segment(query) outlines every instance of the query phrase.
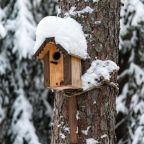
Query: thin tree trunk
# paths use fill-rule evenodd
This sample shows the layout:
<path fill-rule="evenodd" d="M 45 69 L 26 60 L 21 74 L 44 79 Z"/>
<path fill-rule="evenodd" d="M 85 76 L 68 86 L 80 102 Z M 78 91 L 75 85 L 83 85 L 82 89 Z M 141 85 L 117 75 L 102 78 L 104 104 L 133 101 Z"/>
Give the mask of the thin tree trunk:
<path fill-rule="evenodd" d="M 83 65 L 83 74 L 88 69 L 91 63 L 96 58 L 104 60 L 109 59 L 117 62 L 118 58 L 118 48 L 119 26 L 119 14 L 120 6 L 119 0 L 100 0 L 97 2 L 89 1 L 85 2 L 84 0 L 71 0 L 73 1 L 65 0 L 59 0 L 60 7 L 62 11 L 60 16 L 64 16 L 65 13 L 69 11 L 72 6 L 76 7 L 76 11 L 79 11 L 83 9 L 87 6 L 91 7 L 94 11 L 91 13 L 87 13 L 79 15 L 74 16 L 75 19 L 81 23 L 84 29 L 84 33 L 88 35 L 87 39 L 88 45 L 88 52 L 90 56 L 90 59 L 83 62 L 82 67 Z M 79 116 L 77 123 L 77 130 L 78 144 L 82 144 L 86 143 L 86 140 L 92 138 L 103 144 L 115 144 L 115 99 L 117 94 L 116 90 L 112 87 L 104 84 L 101 88 L 97 88 L 76 97 L 77 103 L 77 113 Z M 69 131 L 66 129 L 69 128 L 68 119 L 69 115 L 68 106 L 68 98 L 64 97 L 61 93 L 56 93 L 55 100 L 55 104 L 53 126 L 52 144 L 69 144 L 70 140 Z M 116 82 L 116 74 L 112 79 L 113 82 Z"/>

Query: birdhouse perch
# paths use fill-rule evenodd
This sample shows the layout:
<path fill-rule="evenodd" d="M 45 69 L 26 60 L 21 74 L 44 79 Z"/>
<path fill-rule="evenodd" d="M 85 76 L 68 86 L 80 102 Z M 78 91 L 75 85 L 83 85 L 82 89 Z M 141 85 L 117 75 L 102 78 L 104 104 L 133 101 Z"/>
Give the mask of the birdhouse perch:
<path fill-rule="evenodd" d="M 44 82 L 45 86 L 54 89 L 60 89 L 58 90 L 65 89 L 69 89 L 71 88 L 76 89 L 81 88 L 81 58 L 77 56 L 69 54 L 60 44 L 56 44 L 55 39 L 53 38 L 47 38 L 36 52 L 35 54 L 36 58 L 44 61 Z"/>

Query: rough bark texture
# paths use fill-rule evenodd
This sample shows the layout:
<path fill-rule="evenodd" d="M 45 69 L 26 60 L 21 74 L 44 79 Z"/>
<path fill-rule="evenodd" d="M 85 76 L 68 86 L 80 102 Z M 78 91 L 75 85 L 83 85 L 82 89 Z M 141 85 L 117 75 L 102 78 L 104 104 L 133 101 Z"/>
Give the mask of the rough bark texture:
<path fill-rule="evenodd" d="M 90 58 L 82 63 L 83 70 L 82 73 L 84 73 L 91 63 L 96 57 L 103 60 L 109 59 L 118 62 L 118 48 L 119 26 L 119 16 L 120 4 L 119 0 L 99 0 L 99 2 L 88 1 L 86 2 L 83 0 L 71 0 L 73 1 L 65 0 L 59 0 L 60 7 L 62 11 L 61 12 L 62 17 L 68 12 L 72 6 L 76 6 L 76 11 L 80 11 L 87 6 L 91 7 L 94 11 L 91 13 L 86 13 L 79 15 L 72 16 L 81 23 L 84 29 L 85 34 L 87 34 L 88 47 L 88 51 Z M 92 138 L 98 141 L 102 144 L 115 144 L 115 105 L 116 91 L 111 87 L 107 85 L 104 85 L 100 88 L 98 88 L 85 93 L 77 97 L 77 109 L 79 113 L 78 126 L 78 144 L 82 144 L 86 143 L 86 139 Z M 55 102 L 53 133 L 52 140 L 52 144 L 69 144 L 69 132 L 64 131 L 64 127 L 68 127 L 68 108 L 67 103 L 68 98 L 64 97 L 61 93 L 56 93 Z M 116 75 L 114 75 L 112 81 L 116 82 Z M 84 134 L 84 130 L 88 130 L 87 136 L 86 134 Z M 64 138 L 59 134 L 64 134 L 65 136 Z"/>

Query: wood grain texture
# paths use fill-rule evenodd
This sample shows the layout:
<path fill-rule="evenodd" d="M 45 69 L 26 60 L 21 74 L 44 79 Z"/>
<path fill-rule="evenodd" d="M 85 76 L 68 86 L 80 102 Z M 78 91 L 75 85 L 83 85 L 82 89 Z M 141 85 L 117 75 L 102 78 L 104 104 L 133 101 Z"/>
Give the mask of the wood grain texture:
<path fill-rule="evenodd" d="M 55 38 L 53 37 L 49 37 L 51 38 L 46 38 L 42 44 L 41 45 L 39 49 L 35 52 L 34 56 L 38 58 L 38 56 L 46 45 L 47 44 L 53 42 L 51 43 L 55 43 Z"/>
<path fill-rule="evenodd" d="M 36 56 L 37 58 L 38 59 L 43 59 L 44 57 L 48 52 L 49 51 L 54 48 L 52 47 L 55 47 L 55 43 L 53 42 L 49 42 L 44 44 L 46 45 L 42 47 L 39 51 L 39 54 L 38 52 Z"/>
<path fill-rule="evenodd" d="M 76 57 L 73 57 L 72 55 L 71 60 L 72 74 L 72 86 L 77 88 L 81 88 L 81 70 L 82 72 L 81 67 L 81 59 L 80 59 Z"/>
<path fill-rule="evenodd" d="M 77 111 L 77 106 L 76 97 L 75 96 L 73 97 L 68 98 L 68 109 L 69 113 L 68 117 L 68 121 L 70 129 L 70 143 L 73 144 L 77 144 L 78 143 L 77 134 L 77 121 L 76 117 Z"/>
<path fill-rule="evenodd" d="M 67 54 L 65 54 L 64 57 L 64 85 L 72 85 L 72 69 L 71 56 Z"/>
<path fill-rule="evenodd" d="M 56 45 L 55 45 L 51 48 L 50 53 L 50 87 L 59 87 L 61 85 L 61 81 L 65 81 L 64 80 L 63 72 L 64 74 L 63 69 L 63 54 L 61 54 L 61 56 L 59 60 L 58 59 L 57 64 L 51 63 L 54 61 L 53 56 L 53 54 L 56 52 L 57 48 L 56 50 Z"/>

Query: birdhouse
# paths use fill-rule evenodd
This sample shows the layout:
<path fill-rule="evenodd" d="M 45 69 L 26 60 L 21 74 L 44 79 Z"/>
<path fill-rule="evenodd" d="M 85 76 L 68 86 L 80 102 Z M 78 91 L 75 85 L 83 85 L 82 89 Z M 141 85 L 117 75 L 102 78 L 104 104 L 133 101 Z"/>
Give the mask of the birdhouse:
<path fill-rule="evenodd" d="M 64 89 L 75 88 L 73 89 L 81 88 L 81 58 L 77 56 L 69 54 L 60 44 L 56 44 L 55 39 L 53 38 L 47 38 L 42 44 L 35 54 L 36 58 L 40 60 L 43 60 L 44 64 L 44 82 L 45 86 L 50 88 L 57 89 Z"/>

